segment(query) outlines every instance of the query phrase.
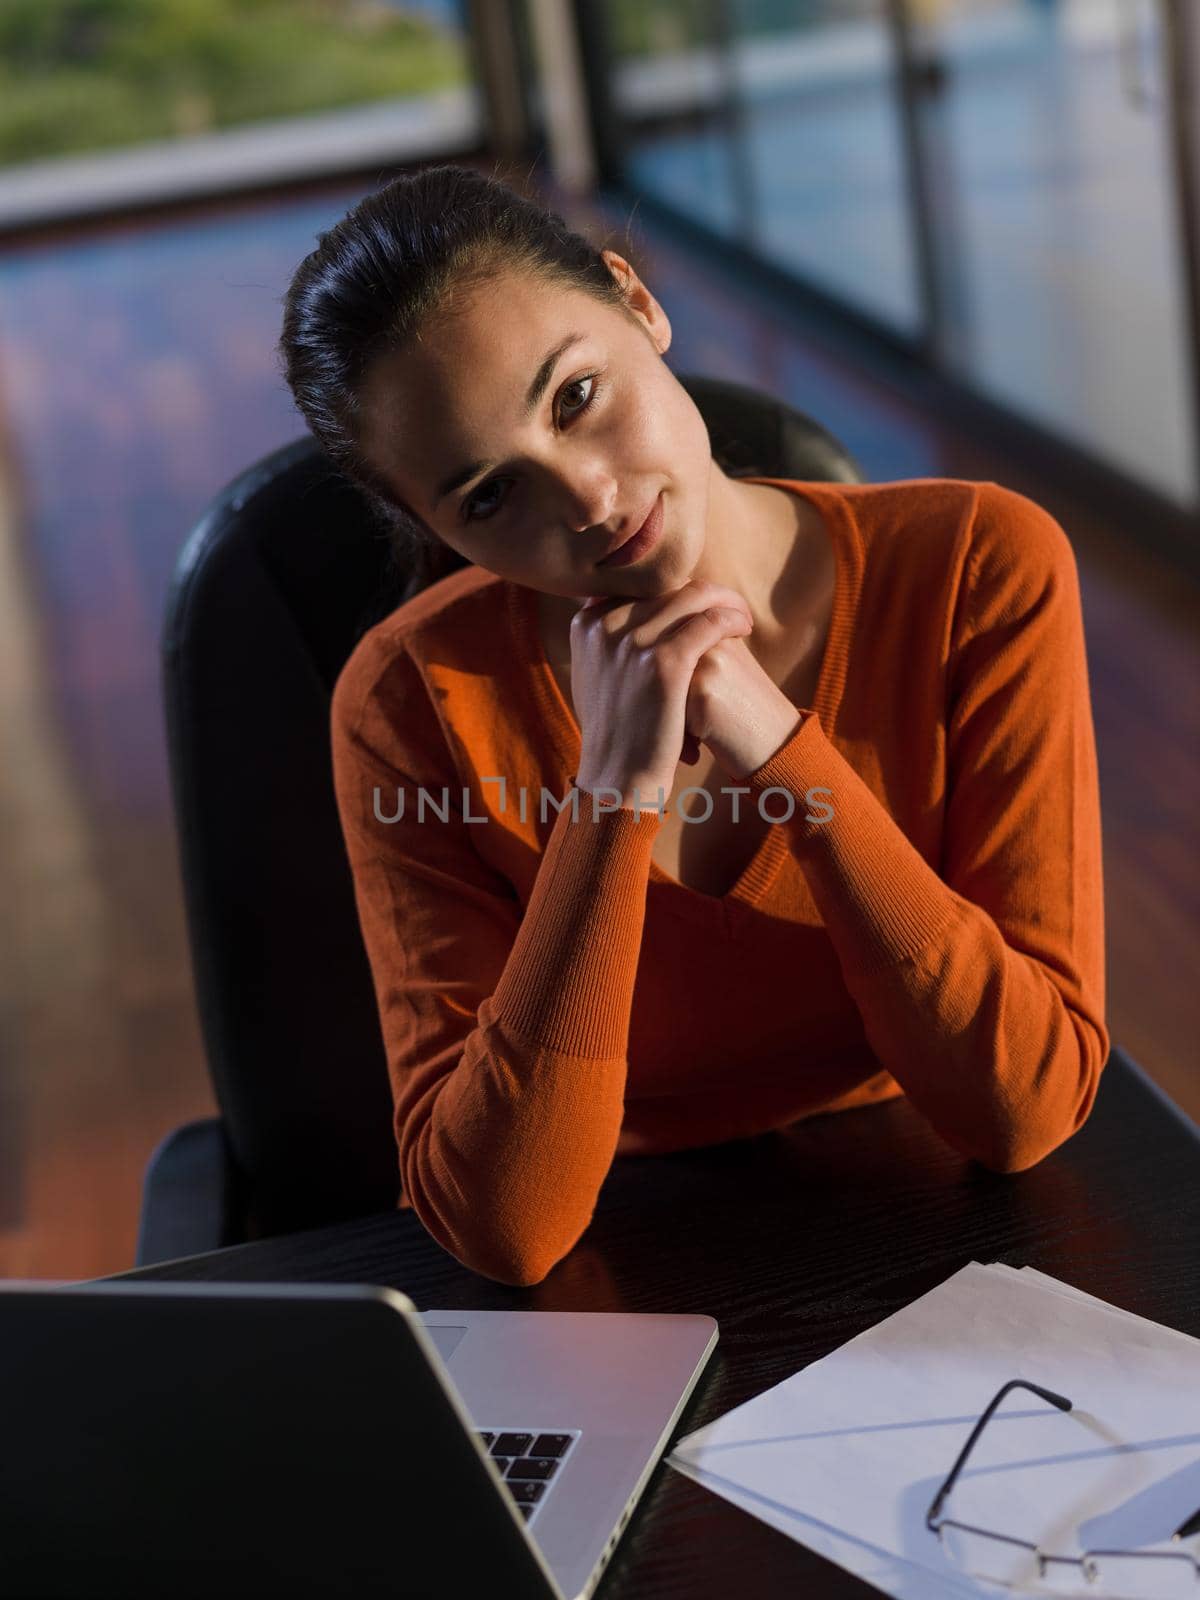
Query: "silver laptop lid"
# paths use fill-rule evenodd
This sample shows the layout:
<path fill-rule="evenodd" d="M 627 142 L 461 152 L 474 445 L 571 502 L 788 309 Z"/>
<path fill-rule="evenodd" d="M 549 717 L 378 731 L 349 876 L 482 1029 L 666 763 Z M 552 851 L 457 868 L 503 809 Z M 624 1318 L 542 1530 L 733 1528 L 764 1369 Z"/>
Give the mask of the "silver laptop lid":
<path fill-rule="evenodd" d="M 718 1340 L 718 1324 L 708 1315 L 675 1313 L 430 1310 L 418 1314 L 443 1356 L 450 1380 L 477 1426 L 491 1430 L 574 1431 L 579 1435 L 528 1528 L 567 1600 L 588 1595 L 598 1580 Z"/>

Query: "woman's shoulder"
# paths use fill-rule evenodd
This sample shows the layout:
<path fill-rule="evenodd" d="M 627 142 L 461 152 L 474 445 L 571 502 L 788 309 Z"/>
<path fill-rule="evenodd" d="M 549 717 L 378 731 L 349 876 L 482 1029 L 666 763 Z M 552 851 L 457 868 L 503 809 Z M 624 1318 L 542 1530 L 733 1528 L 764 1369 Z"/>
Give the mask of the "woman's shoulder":
<path fill-rule="evenodd" d="M 438 579 L 404 601 L 361 635 L 340 671 L 333 692 L 335 713 L 342 714 L 371 697 L 408 690 L 429 666 L 467 672 L 485 663 L 490 671 L 507 657 L 497 633 L 506 623 L 505 584 L 493 574 L 470 563 Z"/>
<path fill-rule="evenodd" d="M 972 522 L 969 555 L 970 576 L 976 587 L 1041 585 L 1054 580 L 1071 580 L 1077 571 L 1073 546 L 1063 526 L 1047 508 L 1021 492 L 990 481 L 977 484 L 978 498 Z"/>
<path fill-rule="evenodd" d="M 1041 561 L 1060 555 L 1070 542 L 1052 514 L 1024 493 L 991 480 L 975 480 L 941 477 L 842 486 L 860 514 L 881 528 L 901 526 L 910 539 L 918 528 L 934 540 L 957 540 L 975 552 L 986 550 L 996 556 L 1023 554 Z"/>
<path fill-rule="evenodd" d="M 925 595 L 937 588 L 936 575 L 950 573 L 976 591 L 1043 585 L 1053 578 L 1069 578 L 1074 569 L 1074 553 L 1069 539 L 1055 516 L 1026 494 L 993 481 L 926 477 L 874 483 L 840 484 L 836 486 L 860 536 L 866 567 L 895 595 L 910 581 Z"/>
<path fill-rule="evenodd" d="M 367 631 L 357 646 L 379 649 L 419 649 L 432 640 L 450 640 L 460 637 L 470 628 L 501 612 L 504 602 L 505 583 L 491 572 L 472 564 L 466 564 L 432 582 L 404 601 Z"/>

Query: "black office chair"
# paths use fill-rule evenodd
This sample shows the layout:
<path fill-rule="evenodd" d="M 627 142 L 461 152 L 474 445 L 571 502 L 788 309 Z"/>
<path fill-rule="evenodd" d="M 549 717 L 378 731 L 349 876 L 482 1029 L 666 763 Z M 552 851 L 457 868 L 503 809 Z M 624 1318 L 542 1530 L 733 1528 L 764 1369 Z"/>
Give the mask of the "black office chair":
<path fill-rule="evenodd" d="M 362 497 L 308 436 L 272 453 L 237 477 L 215 498 L 184 545 L 166 599 L 161 648 L 168 752 L 197 1003 L 219 1115 L 186 1123 L 159 1142 L 146 1169 L 137 1251 L 139 1265 L 391 1209 L 398 1200 L 398 1163 L 385 1052 L 333 791 L 328 722 L 336 677 L 363 632 L 423 585 L 400 565 Z M 862 483 L 864 476 L 845 448 L 817 423 L 785 403 L 733 382 L 679 375 L 708 426 L 714 455 L 729 474 Z M 447 547 L 435 577 L 466 564 Z"/>

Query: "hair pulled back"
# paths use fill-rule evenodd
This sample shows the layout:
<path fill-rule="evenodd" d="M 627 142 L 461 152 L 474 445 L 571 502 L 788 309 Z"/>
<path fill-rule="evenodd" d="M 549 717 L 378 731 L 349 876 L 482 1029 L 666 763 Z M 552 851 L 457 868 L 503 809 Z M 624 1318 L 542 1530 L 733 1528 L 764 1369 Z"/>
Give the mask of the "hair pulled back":
<path fill-rule="evenodd" d="M 529 274 L 545 282 L 583 291 L 632 317 L 622 288 L 605 263 L 599 247 L 568 227 L 562 216 L 497 179 L 467 167 L 441 163 L 400 176 L 358 202 L 335 226 L 319 234 L 317 247 L 297 267 L 286 294 L 279 350 L 287 383 L 308 426 L 335 467 L 356 483 L 390 534 L 395 558 L 411 574 L 410 593 L 435 577 L 448 549 L 412 509 L 396 499 L 362 455 L 359 436 L 360 398 L 364 378 L 377 358 L 403 350 L 416 338 L 427 319 L 502 270 Z"/>

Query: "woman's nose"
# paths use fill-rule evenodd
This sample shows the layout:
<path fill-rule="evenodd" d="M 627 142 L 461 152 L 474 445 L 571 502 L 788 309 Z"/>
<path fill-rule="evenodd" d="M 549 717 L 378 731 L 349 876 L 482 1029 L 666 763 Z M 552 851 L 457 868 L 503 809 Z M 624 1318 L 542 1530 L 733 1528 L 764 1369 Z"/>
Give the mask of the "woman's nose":
<path fill-rule="evenodd" d="M 568 524 L 573 531 L 584 532 L 608 521 L 618 508 L 618 491 L 616 482 L 607 470 L 579 470 L 561 475 L 567 495 L 566 514 Z"/>

